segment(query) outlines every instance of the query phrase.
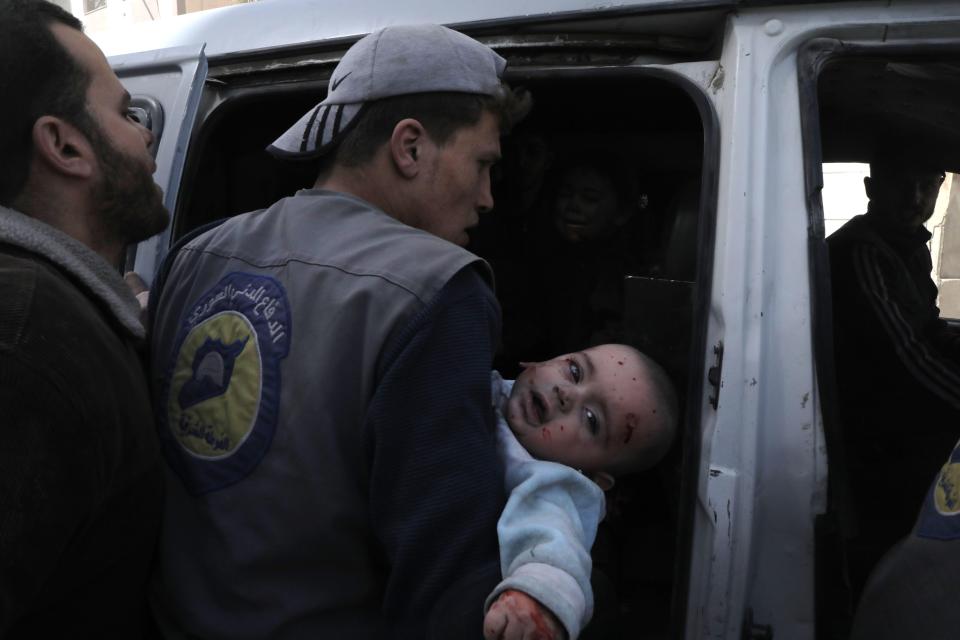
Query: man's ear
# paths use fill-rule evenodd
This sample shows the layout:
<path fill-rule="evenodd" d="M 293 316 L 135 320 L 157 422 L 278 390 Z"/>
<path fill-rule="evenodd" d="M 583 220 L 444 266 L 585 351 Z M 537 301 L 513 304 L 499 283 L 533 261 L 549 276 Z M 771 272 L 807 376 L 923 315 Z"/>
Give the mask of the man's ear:
<path fill-rule="evenodd" d="M 78 178 L 88 178 L 93 174 L 95 163 L 95 155 L 88 139 L 75 126 L 56 116 L 44 115 L 37 119 L 32 130 L 32 139 L 35 153 L 38 159 L 55 172 Z"/>
<path fill-rule="evenodd" d="M 417 177 L 422 167 L 424 143 L 427 139 L 426 131 L 419 120 L 408 118 L 398 122 L 395 126 L 389 142 L 389 147 L 392 160 L 399 173 L 407 179 Z"/>
<path fill-rule="evenodd" d="M 870 177 L 864 177 L 863 182 L 864 180 L 864 185 L 866 196 L 867 194 L 868 199 L 873 199 L 873 194 L 872 181 Z"/>
<path fill-rule="evenodd" d="M 602 471 L 591 473 L 589 477 L 596 484 L 600 487 L 602 491 L 606 492 L 613 488 L 615 484 L 615 479 L 609 474 Z"/>

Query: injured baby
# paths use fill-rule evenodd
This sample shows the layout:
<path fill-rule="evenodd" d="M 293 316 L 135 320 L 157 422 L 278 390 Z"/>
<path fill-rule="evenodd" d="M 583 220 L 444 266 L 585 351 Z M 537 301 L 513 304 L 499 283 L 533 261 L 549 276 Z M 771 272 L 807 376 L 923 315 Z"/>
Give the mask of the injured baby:
<path fill-rule="evenodd" d="M 677 425 L 677 394 L 663 369 L 647 356 L 627 345 L 605 344 L 540 363 L 522 363 L 523 370 L 515 381 L 503 380 L 497 372 L 492 373 L 493 403 L 497 418 L 498 445 L 505 467 L 505 481 L 509 499 L 498 523 L 503 580 L 487 598 L 484 633 L 487 640 L 528 637 L 575 639 L 589 620 L 593 609 L 590 550 L 604 512 L 604 491 L 611 487 L 616 476 L 648 469 L 662 459 L 672 445 Z"/>

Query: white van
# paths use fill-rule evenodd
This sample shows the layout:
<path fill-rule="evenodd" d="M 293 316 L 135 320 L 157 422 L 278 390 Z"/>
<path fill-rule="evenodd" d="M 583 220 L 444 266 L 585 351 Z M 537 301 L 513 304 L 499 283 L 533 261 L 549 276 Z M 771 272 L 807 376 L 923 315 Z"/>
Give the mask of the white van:
<path fill-rule="evenodd" d="M 633 232 L 619 235 L 616 250 L 634 246 L 613 328 L 665 363 L 683 388 L 684 428 L 676 455 L 663 469 L 628 484 L 610 502 L 611 513 L 594 554 L 606 586 L 597 589 L 598 607 L 590 637 L 769 639 L 843 638 L 850 613 L 841 559 L 848 524 L 841 495 L 835 441 L 830 298 L 821 195 L 824 162 L 864 162 L 881 136 L 895 130 L 922 143 L 947 166 L 960 144 L 960 2 L 896 0 L 795 4 L 742 0 L 490 0 L 482 2 L 366 0 L 271 0 L 193 14 L 96 36 L 156 137 L 157 178 L 174 218 L 170 230 L 130 250 L 130 264 L 149 282 L 171 242 L 206 222 L 262 207 L 313 181 L 310 165 L 285 166 L 266 155 L 264 147 L 323 96 L 333 66 L 356 38 L 389 24 L 439 21 L 491 45 L 509 61 L 507 81 L 530 89 L 536 102 L 531 116 L 504 144 L 503 179 L 494 192 L 501 204 L 479 231 L 474 249 L 511 277 L 498 274 L 505 315 L 505 349 L 523 352 L 523 336 L 511 327 L 533 325 L 549 336 L 550 314 L 524 316 L 514 304 L 530 287 L 566 285 L 524 281 L 535 217 L 550 209 L 561 166 L 603 157 L 629 176 L 636 211 Z"/>

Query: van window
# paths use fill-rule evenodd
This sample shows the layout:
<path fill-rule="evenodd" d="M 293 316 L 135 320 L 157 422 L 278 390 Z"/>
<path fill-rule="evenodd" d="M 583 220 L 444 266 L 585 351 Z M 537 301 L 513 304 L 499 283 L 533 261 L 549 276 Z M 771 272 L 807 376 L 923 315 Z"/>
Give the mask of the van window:
<path fill-rule="evenodd" d="M 681 398 L 681 433 L 698 432 L 699 414 L 683 409 L 689 388 L 697 412 L 703 353 L 697 303 L 709 283 L 715 171 L 716 133 L 704 116 L 707 102 L 696 88 L 661 70 L 649 72 L 625 64 L 637 55 L 621 55 L 619 65 L 592 68 L 589 50 L 570 55 L 553 49 L 543 61 L 527 50 L 508 67 L 508 83 L 525 87 L 534 97 L 534 111 L 503 141 L 502 162 L 496 167 L 493 188 L 495 206 L 472 232 L 470 249 L 491 262 L 503 313 L 503 342 L 494 365 L 508 378 L 517 375 L 519 361 L 537 361 L 604 342 L 627 342 L 645 351 L 668 370 Z M 312 163 L 282 163 L 267 155 L 263 149 L 321 98 L 338 55 L 327 52 L 300 54 L 313 64 L 283 65 L 270 60 L 233 65 L 213 62 L 190 148 L 173 227 L 173 240 L 210 221 L 264 207 L 313 183 L 318 168 Z M 620 481 L 608 496 L 607 514 L 594 548 L 596 608 L 585 638 L 614 638 L 643 631 L 645 637 L 673 637 L 683 621 L 690 520 L 696 481 L 696 438 L 682 437 L 666 462 L 653 470 Z"/>
<path fill-rule="evenodd" d="M 869 165 L 865 163 L 836 163 L 823 163 L 823 187 L 822 192 L 824 231 L 827 237 L 853 217 L 866 211 L 868 202 L 864 189 L 863 178 L 869 176 Z"/>
<path fill-rule="evenodd" d="M 946 172 L 945 179 L 940 191 L 935 212 L 925 226 L 932 233 L 931 248 L 933 267 L 932 276 L 939 292 L 937 303 L 942 317 L 954 320 L 960 319 L 960 182 L 956 173 Z"/>
<path fill-rule="evenodd" d="M 941 316 L 950 319 L 960 319 L 960 239 L 960 200 L 953 204 L 951 195 L 957 174 L 946 172 L 945 179 L 940 189 L 934 213 L 924 226 L 932 235 L 929 245 L 932 261 L 931 276 L 938 289 L 939 295 L 937 301 Z M 864 190 L 863 178 L 870 176 L 869 163 L 823 163 L 823 188 L 822 192 L 824 231 L 827 238 L 850 219 L 866 211 L 868 199 Z M 960 181 L 956 185 L 960 190 Z"/>

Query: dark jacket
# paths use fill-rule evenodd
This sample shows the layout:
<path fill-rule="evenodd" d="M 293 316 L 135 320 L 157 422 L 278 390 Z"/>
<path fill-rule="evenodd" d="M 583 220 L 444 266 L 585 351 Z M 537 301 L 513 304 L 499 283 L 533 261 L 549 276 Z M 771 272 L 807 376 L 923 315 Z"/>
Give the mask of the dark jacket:
<path fill-rule="evenodd" d="M 139 341 L 98 296 L 66 269 L 28 249 L 0 242 L 0 526 L 0 636 L 12 638 L 69 637 L 140 637 L 145 613 L 145 585 L 154 552 L 162 504 L 162 476 L 149 396 L 138 350 Z"/>

